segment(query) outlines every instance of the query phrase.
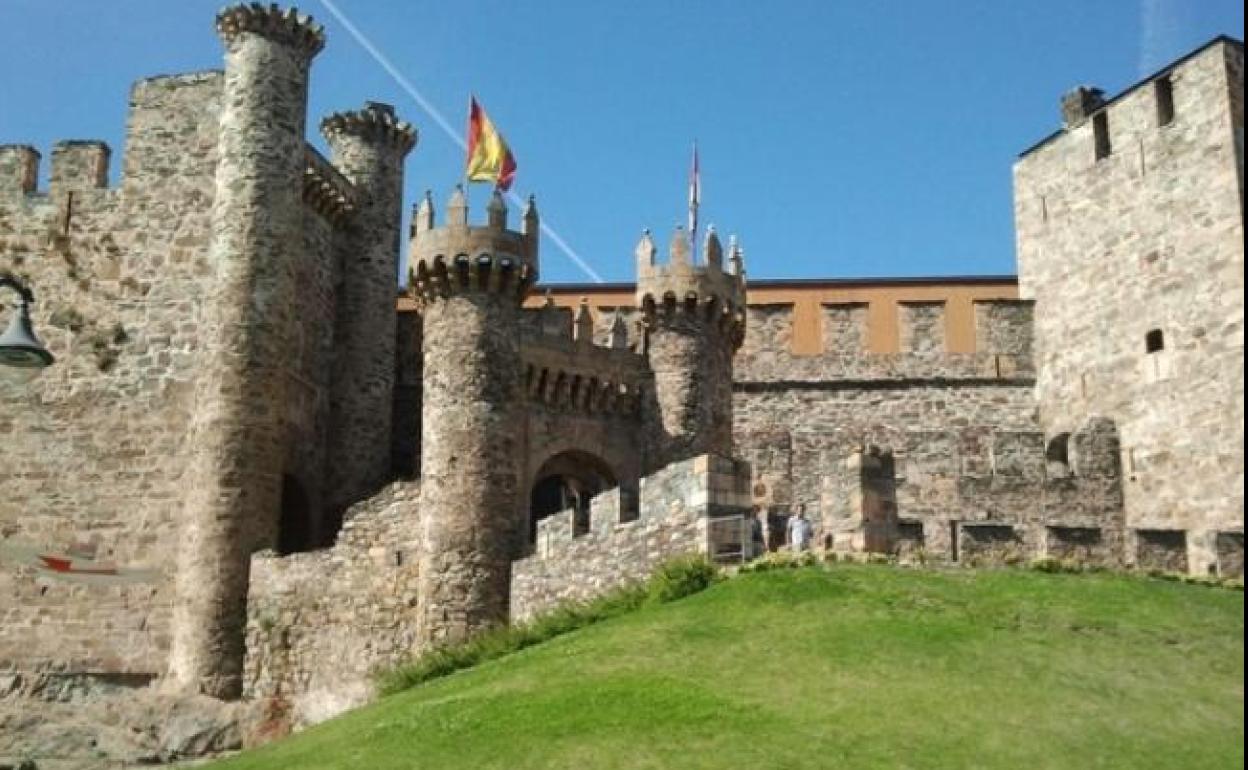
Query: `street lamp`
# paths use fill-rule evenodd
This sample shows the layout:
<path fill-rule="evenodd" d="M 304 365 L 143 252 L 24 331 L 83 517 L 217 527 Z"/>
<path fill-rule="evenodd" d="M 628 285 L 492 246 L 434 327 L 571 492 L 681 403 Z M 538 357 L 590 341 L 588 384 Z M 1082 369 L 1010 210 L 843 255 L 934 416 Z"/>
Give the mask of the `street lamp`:
<path fill-rule="evenodd" d="M 6 367 L 27 370 L 26 375 L 34 375 L 55 361 L 54 357 L 37 338 L 32 328 L 29 309 L 34 300 L 33 292 L 15 277 L 7 274 L 0 274 L 0 289 L 9 288 L 19 295 L 21 301 L 12 318 L 7 329 L 0 337 L 0 367 Z"/>

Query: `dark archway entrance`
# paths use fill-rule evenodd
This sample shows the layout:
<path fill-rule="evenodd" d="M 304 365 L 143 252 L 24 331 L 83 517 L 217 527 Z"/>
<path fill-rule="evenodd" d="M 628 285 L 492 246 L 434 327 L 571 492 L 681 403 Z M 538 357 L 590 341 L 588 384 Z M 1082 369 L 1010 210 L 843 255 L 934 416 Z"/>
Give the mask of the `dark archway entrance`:
<path fill-rule="evenodd" d="M 616 475 L 604 461 L 593 455 L 579 451 L 569 451 L 553 456 L 546 461 L 537 472 L 530 496 L 528 539 L 530 545 L 536 542 L 537 526 L 540 519 L 570 508 L 576 511 L 574 522 L 575 533 L 580 534 L 588 530 L 590 500 L 599 493 L 618 486 Z"/>
<path fill-rule="evenodd" d="M 304 488 L 294 476 L 287 474 L 282 478 L 281 505 L 278 530 L 277 547 L 278 552 L 283 555 L 310 550 L 316 547 L 315 534 L 311 506 Z"/>

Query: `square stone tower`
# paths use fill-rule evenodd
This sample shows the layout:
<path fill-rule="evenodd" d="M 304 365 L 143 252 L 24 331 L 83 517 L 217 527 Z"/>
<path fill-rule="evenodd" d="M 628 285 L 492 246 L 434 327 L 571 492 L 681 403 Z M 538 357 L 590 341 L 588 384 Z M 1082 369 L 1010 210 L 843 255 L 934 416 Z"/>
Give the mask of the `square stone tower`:
<path fill-rule="evenodd" d="M 1243 43 L 1219 37 L 1108 101 L 1099 89 L 1081 86 L 1062 99 L 1063 128 L 1022 154 L 1014 168 L 1015 209 L 1021 295 L 1035 301 L 1035 348 L 1041 421 L 1055 452 L 1076 423 L 1092 414 L 1110 418 L 1120 426 L 1127 534 L 1127 561 L 1203 574 L 1224 569 L 1243 554 L 1243 422 L 1244 412 Z"/>

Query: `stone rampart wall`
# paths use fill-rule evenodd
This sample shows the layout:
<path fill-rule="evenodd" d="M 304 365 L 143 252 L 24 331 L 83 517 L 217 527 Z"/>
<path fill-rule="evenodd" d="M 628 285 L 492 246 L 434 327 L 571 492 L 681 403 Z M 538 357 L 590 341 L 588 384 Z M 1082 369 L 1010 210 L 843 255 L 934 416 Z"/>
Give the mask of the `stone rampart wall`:
<path fill-rule="evenodd" d="M 79 163 L 57 169 L 48 193 L 14 187 L 0 190 L 0 269 L 10 270 L 29 283 L 36 295 L 33 324 L 58 361 L 37 380 L 24 384 L 0 382 L 0 431 L 6 438 L 5 462 L 0 467 L 0 535 L 8 542 L 62 553 L 76 545 L 99 559 L 157 570 L 152 582 L 108 587 L 37 578 L 33 568 L 0 569 L 0 604 L 6 608 L 0 631 L 0 667 L 31 671 L 161 673 L 169 640 L 169 611 L 178 532 L 180 487 L 199 341 L 199 300 L 212 276 L 206 260 L 221 74 L 205 73 L 139 81 L 131 92 L 127 145 L 120 188 L 101 187 L 107 178 L 98 165 Z M 77 143 L 52 155 L 56 160 L 92 152 L 103 160 L 91 143 Z"/>
<path fill-rule="evenodd" d="M 252 558 L 248 610 L 245 696 L 268 701 L 270 715 L 279 723 L 294 727 L 318 722 L 366 701 L 372 691 L 370 674 L 376 667 L 395 664 L 415 651 L 419 522 L 419 484 L 398 481 L 348 511 L 336 543 L 329 549 L 282 557 L 267 551 Z"/>
<path fill-rule="evenodd" d="M 51 152 L 50 186 L 37 189 L 39 151 L 24 146 L 0 146 L 0 270 L 14 273 L 34 290 L 33 325 L 58 362 L 31 383 L 0 382 L 0 432 L 6 436 L 6 457 L 0 472 L 0 537 L 10 546 L 81 555 L 155 571 L 150 581 L 112 587 L 61 582 L 8 563 L 0 571 L 0 602 L 5 608 L 0 634 L 0 670 L 155 676 L 165 671 L 173 580 L 182 525 L 181 508 L 195 382 L 201 377 L 204 304 L 215 282 L 215 269 L 208 259 L 223 80 L 221 71 L 141 79 L 131 89 L 125 148 L 117 186 L 109 187 L 109 164 L 118 161 L 104 144 L 91 141 L 60 142 Z M 301 320 L 291 344 L 283 410 L 288 433 L 286 471 L 304 485 L 313 515 L 318 507 L 326 439 L 326 394 L 334 334 L 334 294 L 340 278 L 333 247 L 342 219 L 341 205 L 305 198 L 301 231 L 290 234 L 302 247 L 296 266 Z M 320 521 L 307 522 L 315 540 Z"/>
<path fill-rule="evenodd" d="M 1032 431 L 992 432 L 977 434 L 927 433 L 900 436 L 899 451 L 859 448 L 823 470 L 819 517 L 822 543 L 838 550 L 902 552 L 920 549 L 939 558 L 972 562 L 1021 560 L 1046 556 L 1104 565 L 1120 565 L 1135 561 L 1125 548 L 1117 436 L 1112 422 L 1094 418 L 1081 427 L 1058 451 L 1046 444 L 1043 434 Z"/>
<path fill-rule="evenodd" d="M 511 619 L 520 623 L 563 602 L 589 599 L 626 584 L 643 580 L 664 560 L 683 553 L 708 553 L 711 544 L 707 521 L 721 517 L 739 517 L 746 511 L 748 474 L 742 464 L 708 455 L 671 465 L 641 480 L 638 519 L 620 522 L 621 504 L 619 490 L 608 491 L 592 499 L 588 532 L 577 534 L 574 528 L 574 511 L 569 510 L 547 517 L 538 524 L 537 553 L 512 564 Z"/>

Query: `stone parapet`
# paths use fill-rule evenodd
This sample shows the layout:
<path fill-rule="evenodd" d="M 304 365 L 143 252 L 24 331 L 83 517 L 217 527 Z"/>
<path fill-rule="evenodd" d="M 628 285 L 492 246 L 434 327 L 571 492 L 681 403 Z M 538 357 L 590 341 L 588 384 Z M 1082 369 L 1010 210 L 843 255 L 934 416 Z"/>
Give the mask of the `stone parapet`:
<path fill-rule="evenodd" d="M 525 389 L 529 398 L 551 407 L 568 408 L 591 413 L 606 412 L 633 415 L 637 413 L 642 391 L 653 381 L 645 356 L 623 349 L 614 349 L 595 345 L 590 341 L 530 332 L 523 335 L 521 356 L 525 367 Z"/>
<path fill-rule="evenodd" d="M 391 105 L 375 102 L 367 102 L 363 109 L 332 113 L 320 122 L 320 132 L 331 145 L 339 142 L 341 137 L 354 137 L 371 144 L 390 147 L 400 155 L 405 155 L 415 147 L 417 139 L 417 131 L 411 124 L 398 118 Z"/>
<path fill-rule="evenodd" d="M 312 209 L 332 223 L 336 227 L 341 227 L 356 213 L 358 194 L 353 184 L 313 147 L 306 146 L 306 158 L 302 185 L 303 199 Z"/>
<path fill-rule="evenodd" d="M 1132 561 L 1125 551 L 1121 479 L 1110 465 L 1087 464 L 1070 466 L 1056 454 L 1038 431 L 995 431 L 948 441 L 937 435 L 922 435 L 898 442 L 899 453 L 872 448 L 855 450 L 837 467 L 824 476 L 821 500 L 824 543 L 837 550 L 879 552 L 923 550 L 933 556 L 967 562 L 1018 561 L 1046 556 L 1075 560 L 1083 564 L 1122 565 Z M 1069 438 L 1072 444 L 1093 444 L 1110 453 L 1116 445 L 1113 424 L 1094 418 Z"/>
<path fill-rule="evenodd" d="M 40 153 L 32 146 L 23 144 L 0 144 L 0 194 L 11 193 L 29 194 L 35 191 L 37 184 L 39 164 L 41 157 Z"/>
<path fill-rule="evenodd" d="M 53 147 L 49 188 L 52 195 L 58 195 L 71 192 L 100 189 L 108 186 L 109 163 L 111 156 L 111 150 L 105 142 L 94 140 L 64 140 L 56 143 Z"/>
<path fill-rule="evenodd" d="M 642 309 L 649 327 L 660 328 L 677 312 L 721 332 L 733 350 L 742 344 L 745 326 L 745 279 L 741 252 L 735 241 L 731 246 L 729 270 L 724 270 L 722 263 L 722 248 L 714 231 L 708 233 L 704 247 L 702 264 L 692 264 L 687 232 L 678 226 L 671 239 L 669 261 L 665 264 L 655 264 L 656 249 L 648 231 L 644 233 L 636 249 L 638 272 L 635 304 Z"/>
<path fill-rule="evenodd" d="M 376 666 L 396 664 L 414 651 L 418 577 L 419 483 L 397 482 L 349 509 L 335 544 L 327 550 L 280 556 L 269 550 L 252 556 L 248 602 L 247 655 L 244 673 L 244 695 L 264 702 L 274 729 L 280 732 L 318 722 L 367 701 L 372 693 L 371 673 Z"/>
<path fill-rule="evenodd" d="M 539 521 L 536 554 L 512 564 L 511 622 L 523 622 L 563 602 L 588 600 L 620 586 L 645 579 L 661 562 L 678 555 L 696 553 L 712 555 L 710 521 L 726 519 L 742 520 L 749 506 L 748 470 L 743 463 L 709 454 L 674 464 L 640 480 L 638 517 L 621 522 L 622 507 L 619 490 L 612 490 L 593 498 L 588 526 L 578 531 L 575 511 L 567 510 Z"/>
<path fill-rule="evenodd" d="M 230 6 L 222 9 L 216 16 L 216 29 L 223 42 L 229 46 L 248 33 L 255 34 L 277 43 L 290 46 L 299 51 L 310 60 L 326 45 L 323 27 L 315 22 L 312 17 L 301 13 L 295 8 L 280 9 L 276 4 L 249 3 Z"/>
<path fill-rule="evenodd" d="M 448 205 L 446 223 L 441 227 L 434 227 L 434 211 L 431 197 L 427 194 L 415 213 L 409 255 L 409 288 L 414 299 L 425 304 L 461 292 L 485 292 L 506 294 L 520 301 L 531 291 L 539 276 L 538 241 L 538 222 L 535 205 L 531 199 L 524 215 L 524 228 L 519 232 L 506 229 L 506 208 L 497 192 L 488 207 L 488 225 L 469 226 L 467 201 L 462 189 L 457 188 Z"/>
<path fill-rule="evenodd" d="M 1036 378 L 1030 357 L 1010 354 L 981 353 L 965 354 L 888 354 L 884 353 L 846 354 L 835 353 L 818 356 L 797 356 L 781 351 L 764 351 L 751 356 L 737 358 L 733 364 L 738 388 L 753 385 L 787 383 L 796 386 L 846 387 L 865 386 L 874 383 L 897 385 L 908 383 L 927 383 L 935 385 L 945 381 L 1031 383 Z"/>

